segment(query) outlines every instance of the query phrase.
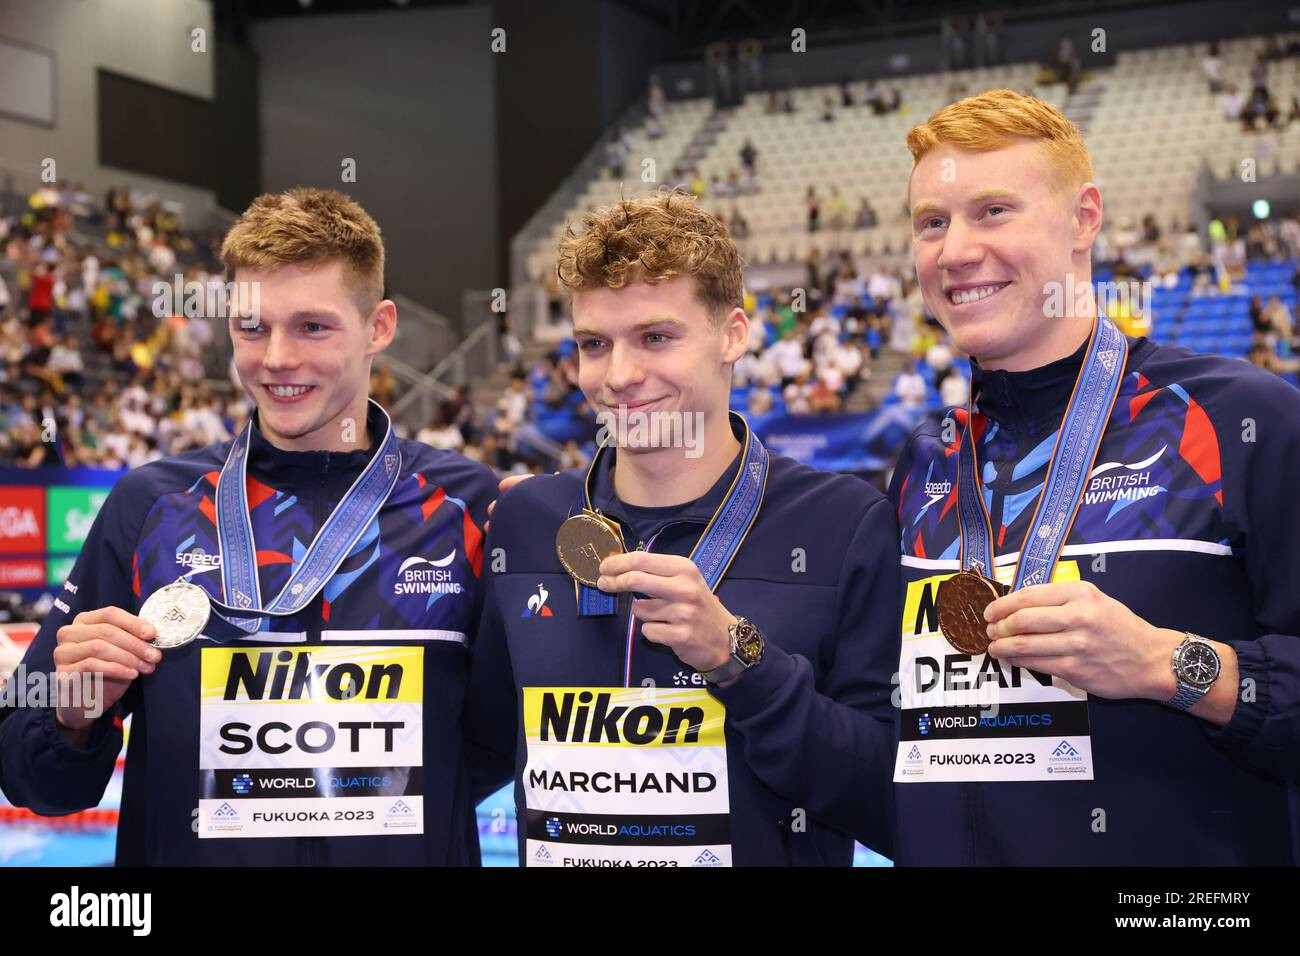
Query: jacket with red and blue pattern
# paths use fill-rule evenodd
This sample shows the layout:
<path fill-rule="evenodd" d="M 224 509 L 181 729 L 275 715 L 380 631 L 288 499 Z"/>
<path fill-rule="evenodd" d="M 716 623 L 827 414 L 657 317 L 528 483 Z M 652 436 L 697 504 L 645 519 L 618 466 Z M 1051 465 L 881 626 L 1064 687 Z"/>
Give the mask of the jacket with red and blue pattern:
<path fill-rule="evenodd" d="M 1300 513 L 1296 503 L 1300 466 L 1300 391 L 1248 363 L 1132 339 L 1124 379 L 1060 560 L 1075 562 L 1078 574 L 1155 626 L 1187 631 L 1234 647 L 1243 683 L 1231 722 L 1221 727 L 1153 700 L 1087 698 L 1095 779 L 1042 782 L 896 783 L 896 859 L 899 864 L 994 865 L 1122 865 L 1285 864 L 1297 859 L 1296 782 L 1300 780 Z M 958 440 L 970 428 L 976 440 L 982 492 L 993 530 L 997 564 L 1014 564 L 1035 510 L 1064 411 L 1084 353 L 1026 373 L 973 369 L 974 416 L 959 408 L 921 426 L 903 451 L 889 489 L 900 520 L 904 591 L 930 588 L 959 568 L 957 489 Z M 900 746 L 911 746 L 920 714 L 903 710 Z"/>
<path fill-rule="evenodd" d="M 96 806 L 103 797 L 123 743 L 122 718 L 131 716 L 117 843 L 118 865 L 410 865 L 479 863 L 474 803 L 510 777 L 509 758 L 494 772 L 490 756 L 464 739 L 462 717 L 473 639 L 482 604 L 483 528 L 497 482 L 490 470 L 457 454 L 401 439 L 402 470 L 391 495 L 319 595 L 294 617 L 262 618 L 262 630 L 246 638 L 214 613 L 203 635 L 240 646 L 296 646 L 337 643 L 412 646 L 424 649 L 423 724 L 424 831 L 423 835 L 199 839 L 194 822 L 199 799 L 200 657 L 208 639 L 164 651 L 155 673 L 140 675 L 116 707 L 97 720 L 86 749 L 73 748 L 60 736 L 52 707 L 10 708 L 0 714 L 0 785 L 11 802 L 44 815 L 61 815 Z M 192 571 L 191 580 L 219 598 L 221 587 L 213 498 L 230 441 L 139 467 L 120 479 L 99 513 L 59 599 L 25 656 L 26 670 L 52 672 L 57 630 L 83 611 L 114 605 L 135 614 L 151 593 Z M 380 445 L 385 423 L 372 407 L 369 425 L 374 441 L 369 452 L 286 451 L 273 447 L 254 427 L 248 463 L 247 492 L 263 599 L 279 593 L 323 522 Z M 459 587 L 431 593 L 402 584 L 413 558 L 447 568 Z"/>

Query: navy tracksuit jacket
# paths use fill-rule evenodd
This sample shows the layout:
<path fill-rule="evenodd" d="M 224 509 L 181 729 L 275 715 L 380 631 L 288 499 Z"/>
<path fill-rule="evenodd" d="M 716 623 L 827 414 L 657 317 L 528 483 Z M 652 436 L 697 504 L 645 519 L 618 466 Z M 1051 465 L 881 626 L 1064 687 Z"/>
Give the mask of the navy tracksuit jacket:
<path fill-rule="evenodd" d="M 855 477 L 824 473 L 774 454 L 760 514 L 716 592 L 726 609 L 753 622 L 766 637 L 766 657 L 725 689 L 710 690 L 725 706 L 732 857 L 735 865 L 850 864 L 854 837 L 882 853 L 890 854 L 889 772 L 895 747 L 891 676 L 897 653 L 897 528 L 891 507 L 878 491 Z M 649 679 L 660 687 L 704 684 L 664 646 L 636 634 L 629 663 L 625 659 L 629 596 L 622 595 L 614 616 L 577 617 L 574 584 L 556 557 L 555 534 L 580 494 L 586 468 L 528 480 L 501 496 L 489 529 L 485 606 L 475 671 L 488 683 L 470 690 L 486 700 L 504 700 L 498 685 L 623 687 L 628 666 L 632 688 Z M 658 533 L 652 551 L 687 556 L 732 483 L 741 455 L 705 496 L 680 509 L 626 509 L 612 495 L 611 453 L 599 461 L 592 504 L 622 525 L 629 550 Z M 525 804 L 520 778 L 527 760 L 525 737 L 518 720 L 522 697 L 512 706 L 491 715 L 488 728 L 470 730 L 500 752 L 517 743 L 516 782 L 521 854 L 525 845 Z M 548 613 L 536 611 L 543 590 Z"/>
<path fill-rule="evenodd" d="M 265 632 L 245 639 L 213 613 L 204 634 L 225 638 L 236 646 L 300 647 L 372 644 L 423 648 L 423 767 L 424 833 L 420 835 L 199 839 L 195 814 L 200 795 L 199 661 L 208 639 L 165 651 L 156 671 L 138 678 L 116 707 L 97 720 L 87 748 L 73 748 L 60 737 L 52 708 L 0 708 L 0 785 L 12 803 L 45 815 L 66 814 L 99 805 L 124 740 L 121 717 L 131 716 L 117 846 L 118 865 L 378 865 L 479 864 L 474 804 L 508 779 L 510 766 L 463 739 L 463 717 L 472 636 L 481 605 L 482 527 L 498 482 L 488 469 L 457 454 L 403 439 L 401 474 L 391 496 L 320 595 L 295 617 L 262 619 Z M 98 515 L 60 598 L 23 659 L 28 671 L 52 672 L 57 630 L 83 610 L 115 605 L 135 614 L 149 594 L 187 572 L 216 596 L 220 589 L 212 498 L 230 442 L 141 466 L 120 479 Z M 357 477 L 382 438 L 383 421 L 371 410 L 369 425 L 374 442 L 369 452 L 284 451 L 274 448 L 254 429 L 249 456 L 249 502 L 263 599 L 278 593 L 320 524 Z M 444 594 L 420 588 L 421 569 L 435 560 L 454 586 Z"/>
<path fill-rule="evenodd" d="M 1076 564 L 1078 574 L 1155 626 L 1188 631 L 1235 648 L 1243 685 L 1232 720 L 1222 728 L 1153 700 L 1087 699 L 1095 780 L 898 783 L 896 863 L 960 865 L 1284 865 L 1299 858 L 1289 802 L 1300 779 L 1300 575 L 1300 393 L 1280 379 L 1244 362 L 1131 340 L 1126 373 L 1061 560 Z M 1038 500 L 1056 434 L 1084 354 L 1079 353 L 1037 370 L 1012 373 L 974 368 L 979 465 L 999 563 L 1014 563 Z M 926 592 L 958 568 L 956 445 L 948 443 L 941 422 L 920 427 L 903 451 L 889 491 L 900 516 L 905 596 L 916 598 L 903 621 L 904 635 L 925 629 Z M 935 737 L 918 712 L 902 711 L 900 751 Z M 957 434 L 965 430 L 965 409 L 959 409 Z M 957 661 L 970 674 L 976 664 Z"/>

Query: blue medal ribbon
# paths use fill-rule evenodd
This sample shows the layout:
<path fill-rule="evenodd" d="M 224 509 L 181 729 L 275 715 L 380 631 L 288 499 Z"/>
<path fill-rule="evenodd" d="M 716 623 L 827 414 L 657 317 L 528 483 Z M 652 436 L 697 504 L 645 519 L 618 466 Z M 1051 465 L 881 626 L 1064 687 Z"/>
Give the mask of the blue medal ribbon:
<path fill-rule="evenodd" d="M 1043 490 L 1023 545 L 1012 589 L 1049 582 L 1082 500 L 1090 472 L 1122 382 L 1128 349 L 1127 339 L 1105 316 L 1099 316 L 1094 326 L 1089 345 L 1055 442 Z M 968 399 L 966 427 L 960 440 L 958 476 L 958 514 L 961 539 L 961 568 L 994 579 L 994 548 L 991 524 L 981 492 L 973 431 L 973 395 Z"/>
<path fill-rule="evenodd" d="M 256 561 L 256 552 L 247 497 L 247 462 L 252 420 L 233 443 L 219 477 L 216 492 L 216 522 L 221 559 L 222 595 L 228 604 L 212 600 L 213 607 L 232 624 L 249 635 L 260 629 L 262 616 L 290 616 L 298 613 L 317 596 L 378 514 L 398 480 L 402 462 L 398 440 L 387 412 L 371 400 L 385 420 L 385 437 L 376 453 L 325 521 L 279 594 L 263 606 Z"/>
<path fill-rule="evenodd" d="M 716 590 L 758 515 L 765 490 L 770 461 L 770 455 L 742 416 L 730 411 L 729 416 L 744 428 L 743 460 L 727 493 L 690 554 L 712 592 Z M 617 597 L 575 581 L 579 617 L 616 614 Z M 597 450 L 584 482 L 582 494 L 570 512 L 570 516 L 583 509 L 593 512 L 590 483 L 607 444 Z"/>

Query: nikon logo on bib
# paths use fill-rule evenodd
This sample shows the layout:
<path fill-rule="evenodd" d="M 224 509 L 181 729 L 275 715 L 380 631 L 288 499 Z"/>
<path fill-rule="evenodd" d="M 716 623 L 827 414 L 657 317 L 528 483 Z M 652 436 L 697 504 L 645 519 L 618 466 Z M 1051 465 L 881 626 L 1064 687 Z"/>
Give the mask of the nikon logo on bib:
<path fill-rule="evenodd" d="M 203 649 L 201 663 L 200 777 L 199 836 L 205 838 L 419 834 L 423 824 L 422 735 L 423 649 L 417 647 L 315 646 L 290 648 L 212 647 Z"/>
<path fill-rule="evenodd" d="M 399 700 L 405 669 L 401 664 L 376 661 L 363 664 L 352 660 L 336 660 L 334 655 L 318 650 L 267 650 L 231 652 L 223 700 L 300 700 L 318 698 L 338 701 L 355 700 Z"/>
<path fill-rule="evenodd" d="M 723 706 L 704 689 L 524 687 L 524 718 L 528 753 L 523 782 L 526 805 L 526 866 L 728 866 L 731 859 Z"/>
<path fill-rule="evenodd" d="M 645 746 L 657 744 L 701 744 L 701 733 L 705 732 L 706 712 L 703 706 L 669 706 L 666 710 L 659 705 L 643 703 L 643 691 L 637 690 L 632 703 L 614 704 L 615 695 L 626 701 L 627 690 L 595 690 L 545 691 L 540 698 L 539 735 L 541 741 L 618 745 L 622 743 Z M 709 739 L 703 743 L 716 746 L 723 744 L 721 724 L 707 728 Z"/>

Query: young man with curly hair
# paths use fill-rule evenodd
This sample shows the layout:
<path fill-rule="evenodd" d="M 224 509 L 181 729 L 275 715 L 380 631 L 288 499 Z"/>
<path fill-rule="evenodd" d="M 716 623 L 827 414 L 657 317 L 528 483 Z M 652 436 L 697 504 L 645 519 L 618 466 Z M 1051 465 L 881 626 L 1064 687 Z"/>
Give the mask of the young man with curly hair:
<path fill-rule="evenodd" d="M 478 672 L 490 680 L 511 681 L 518 700 L 492 721 L 496 751 L 515 744 L 521 861 L 528 866 L 674 866 L 850 864 L 854 837 L 883 853 L 890 853 L 889 769 L 893 747 L 892 675 L 897 652 L 897 526 L 885 497 L 856 478 L 822 472 L 766 451 L 742 418 L 728 412 L 732 364 L 745 352 L 750 321 L 742 308 L 741 260 L 722 223 L 681 193 L 663 193 L 592 212 L 560 241 L 558 278 L 572 296 L 581 388 L 609 437 L 590 468 L 525 480 L 498 500 L 489 530 L 486 609 L 480 634 Z M 481 700 L 501 700 L 498 690 L 472 687 Z"/>

